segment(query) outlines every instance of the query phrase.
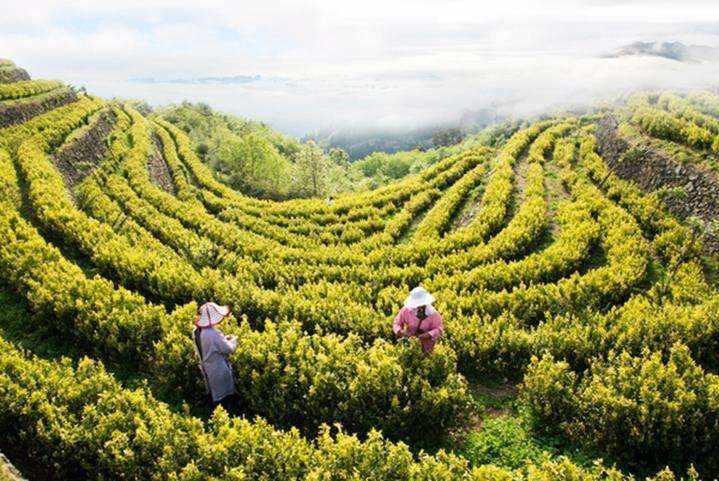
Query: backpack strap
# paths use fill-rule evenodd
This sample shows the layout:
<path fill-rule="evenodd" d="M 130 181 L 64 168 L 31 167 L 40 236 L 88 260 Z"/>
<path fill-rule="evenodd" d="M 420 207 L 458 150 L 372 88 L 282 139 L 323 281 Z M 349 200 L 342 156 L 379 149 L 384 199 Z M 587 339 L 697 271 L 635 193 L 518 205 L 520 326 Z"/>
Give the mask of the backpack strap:
<path fill-rule="evenodd" d="M 201 336 L 202 328 L 196 327 L 192 334 L 193 342 L 198 359 L 198 366 L 202 374 L 206 389 L 207 393 L 210 393 L 209 383 L 208 378 L 203 365 L 204 356 L 202 350 Z"/>

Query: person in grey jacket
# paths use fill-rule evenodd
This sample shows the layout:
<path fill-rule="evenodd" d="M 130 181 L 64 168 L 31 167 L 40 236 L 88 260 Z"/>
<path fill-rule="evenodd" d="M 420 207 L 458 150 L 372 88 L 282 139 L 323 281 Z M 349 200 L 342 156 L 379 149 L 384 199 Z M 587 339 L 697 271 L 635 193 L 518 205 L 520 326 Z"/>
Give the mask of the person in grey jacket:
<path fill-rule="evenodd" d="M 230 314 L 230 307 L 221 306 L 211 302 L 202 305 L 198 310 L 193 337 L 195 347 L 199 360 L 200 369 L 204 377 L 207 389 L 214 403 L 220 404 L 236 393 L 233 372 L 228 358 L 237 348 L 237 336 L 226 336 L 214 327 Z"/>

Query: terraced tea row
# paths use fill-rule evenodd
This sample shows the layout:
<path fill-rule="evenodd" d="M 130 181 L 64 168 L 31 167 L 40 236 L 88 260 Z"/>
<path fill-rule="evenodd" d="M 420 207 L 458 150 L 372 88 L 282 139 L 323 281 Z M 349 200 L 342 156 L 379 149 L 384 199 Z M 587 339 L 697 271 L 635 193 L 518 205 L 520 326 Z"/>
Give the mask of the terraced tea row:
<path fill-rule="evenodd" d="M 63 475 L 83 479 L 360 479 L 506 479 L 625 478 L 614 471 L 583 470 L 566 461 L 546 463 L 521 473 L 489 467 L 469 468 L 465 460 L 443 453 L 415 458 L 399 439 L 418 447 L 435 445 L 451 431 L 464 428 L 471 406 L 466 377 L 526 379 L 519 403 L 534 418 L 535 428 L 608 456 L 630 470 L 657 470 L 665 461 L 680 472 L 693 463 L 706 475 L 716 474 L 716 359 L 719 298 L 707 275 L 696 234 L 668 213 L 659 198 L 616 176 L 598 153 L 595 116 L 562 117 L 531 123 L 497 148 L 475 147 L 448 157 L 423 172 L 377 190 L 324 199 L 275 202 L 252 199 L 221 184 L 198 158 L 184 133 L 162 118 L 144 116 L 130 106 L 93 98 L 52 82 L 24 81 L 0 85 L 0 100 L 15 102 L 33 115 L 0 130 L 0 272 L 7 285 L 29 305 L 28 324 L 96 359 L 78 364 L 40 360 L 2 340 L 0 428 Z M 237 384 L 239 412 L 265 420 L 229 419 L 222 410 L 204 421 L 188 414 L 203 411 L 203 391 L 190 331 L 198 302 L 208 300 L 231 305 L 238 316 L 224 321 L 223 331 L 238 336 L 238 351 L 230 357 Z M 684 95 L 637 95 L 614 112 L 628 128 L 709 155 L 718 140 L 719 124 L 712 114 L 719 101 L 708 94 Z M 430 356 L 392 340 L 391 321 L 408 291 L 420 283 L 434 292 L 446 335 Z M 85 146 L 92 135 L 102 137 L 103 146 L 72 172 L 62 166 L 62 153 Z M 133 392 L 114 379 L 113 371 L 133 372 L 147 387 Z M 52 106 L 41 100 L 60 91 L 74 92 L 64 105 Z M 330 435 L 322 425 L 338 423 L 347 434 Z M 477 203 L 462 223 L 454 221 L 465 206 Z"/>

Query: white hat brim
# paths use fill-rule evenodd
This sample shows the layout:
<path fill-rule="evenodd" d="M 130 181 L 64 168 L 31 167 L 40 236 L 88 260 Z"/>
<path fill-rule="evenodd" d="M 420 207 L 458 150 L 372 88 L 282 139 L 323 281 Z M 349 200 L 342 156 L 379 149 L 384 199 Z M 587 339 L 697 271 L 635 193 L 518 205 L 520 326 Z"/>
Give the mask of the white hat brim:
<path fill-rule="evenodd" d="M 203 328 L 218 325 L 226 317 L 230 314 L 230 310 L 229 306 L 221 306 L 214 303 L 205 303 L 200 309 L 200 314 L 199 319 L 196 321 L 195 326 Z"/>
<path fill-rule="evenodd" d="M 404 303 L 405 307 L 412 309 L 425 305 L 430 305 L 434 303 L 435 299 L 433 295 L 429 293 L 425 293 L 422 297 L 412 298 L 412 296 L 408 296 Z"/>

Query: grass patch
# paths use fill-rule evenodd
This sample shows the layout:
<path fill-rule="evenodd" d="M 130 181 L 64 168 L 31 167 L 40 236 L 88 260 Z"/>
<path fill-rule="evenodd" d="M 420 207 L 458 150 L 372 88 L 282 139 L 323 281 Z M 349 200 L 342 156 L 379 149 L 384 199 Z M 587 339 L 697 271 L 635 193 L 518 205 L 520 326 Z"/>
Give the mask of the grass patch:
<path fill-rule="evenodd" d="M 452 450 L 468 460 L 473 467 L 489 464 L 511 469 L 519 469 L 531 464 L 537 464 L 547 460 L 566 457 L 576 464 L 590 468 L 598 457 L 572 446 L 564 437 L 540 435 L 533 430 L 528 419 L 523 413 L 518 398 L 518 389 L 516 385 L 498 381 L 481 384 L 471 384 L 470 388 L 473 400 L 473 405 L 476 415 L 475 422 L 470 426 L 457 438 Z"/>
<path fill-rule="evenodd" d="M 576 464 L 589 468 L 593 465 L 597 457 L 574 446 L 569 445 L 566 440 L 559 437 L 538 436 L 531 428 L 523 416 L 519 415 L 506 415 L 495 417 L 486 417 L 478 430 L 470 433 L 465 437 L 464 442 L 455 452 L 468 459 L 472 466 L 478 466 L 490 464 L 511 469 L 518 469 L 530 464 L 537 464 L 544 461 L 560 457 L 566 457 Z"/>
<path fill-rule="evenodd" d="M 551 456 L 553 452 L 545 448 L 532 434 L 521 418 L 513 416 L 502 416 L 493 418 L 488 418 L 483 421 L 481 429 L 468 435 L 464 445 L 458 453 L 468 459 L 473 466 L 477 466 L 485 464 L 492 464 L 513 469 L 520 468 L 528 462 L 538 462 Z"/>

